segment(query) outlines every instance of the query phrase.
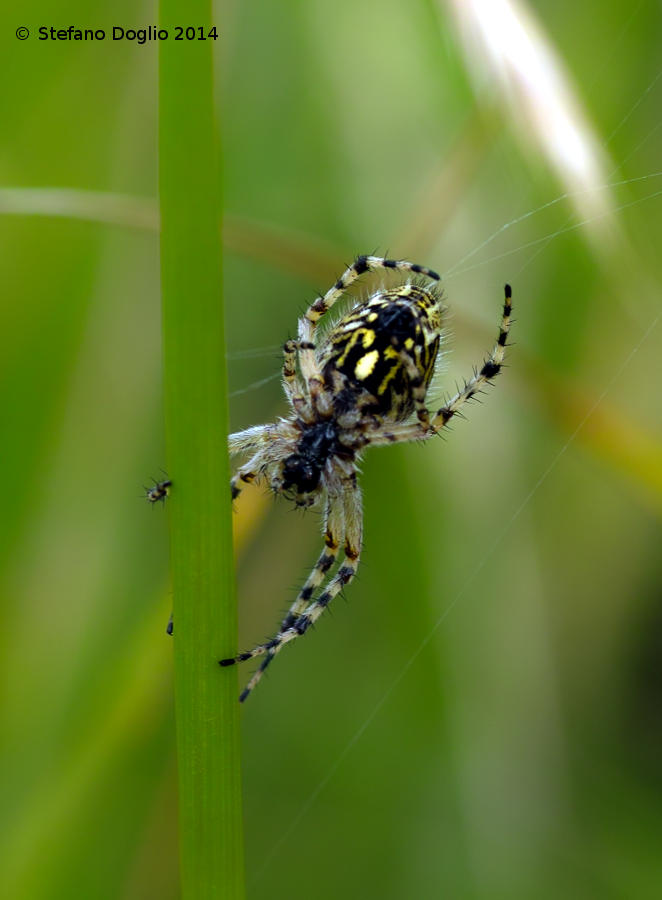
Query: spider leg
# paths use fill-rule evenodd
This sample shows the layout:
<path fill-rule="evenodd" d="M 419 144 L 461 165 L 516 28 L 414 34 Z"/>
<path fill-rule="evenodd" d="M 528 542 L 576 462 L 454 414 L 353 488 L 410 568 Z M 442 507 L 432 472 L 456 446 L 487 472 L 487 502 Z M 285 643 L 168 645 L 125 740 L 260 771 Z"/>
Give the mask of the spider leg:
<path fill-rule="evenodd" d="M 316 600 L 310 603 L 295 623 L 293 629 L 297 635 L 304 634 L 307 629 L 314 624 L 337 595 L 354 577 L 358 568 L 362 542 L 362 513 L 361 494 L 354 478 L 350 480 L 351 487 L 346 489 L 343 500 L 344 504 L 346 532 L 344 552 L 345 558 L 342 565 L 327 587 Z"/>
<path fill-rule="evenodd" d="M 349 266 L 334 285 L 328 290 L 324 296 L 316 299 L 310 307 L 301 321 L 305 326 L 305 331 L 310 333 L 300 334 L 301 338 L 309 340 L 319 319 L 334 305 L 352 283 L 356 281 L 363 273 L 383 269 L 391 269 L 410 272 L 424 275 L 434 280 L 439 280 L 439 275 L 434 271 L 422 266 L 403 260 L 386 259 L 379 257 L 361 255 Z"/>
<path fill-rule="evenodd" d="M 503 311 L 498 338 L 488 358 L 483 364 L 456 394 L 440 409 L 434 415 L 426 429 L 421 422 L 397 425 L 387 430 L 383 428 L 373 434 L 366 432 L 364 438 L 367 445 L 376 446 L 408 441 L 425 440 L 444 427 L 466 402 L 476 395 L 484 385 L 492 381 L 499 373 L 503 363 L 511 321 L 512 305 L 512 294 L 510 285 L 506 285 Z"/>
<path fill-rule="evenodd" d="M 281 624 L 281 631 L 285 631 L 292 626 L 307 606 L 314 592 L 322 583 L 326 574 L 332 567 L 336 560 L 345 532 L 344 507 L 337 496 L 327 496 L 325 519 L 324 549 L 307 579 L 287 613 Z"/>
<path fill-rule="evenodd" d="M 505 355 L 505 349 L 509 332 L 512 309 L 512 291 L 510 285 L 506 283 L 503 312 L 497 340 L 489 356 L 480 369 L 475 371 L 474 374 L 446 405 L 437 411 L 430 424 L 435 431 L 445 426 L 462 405 L 477 394 L 484 385 L 492 381 L 500 373 Z"/>
<path fill-rule="evenodd" d="M 266 655 L 260 666 L 252 676 L 240 697 L 241 703 L 245 700 L 260 680 L 264 671 L 284 645 L 300 635 L 294 626 L 309 603 L 315 589 L 321 585 L 326 574 L 335 562 L 341 542 L 345 535 L 345 505 L 342 497 L 331 495 L 327 498 L 327 505 L 325 535 L 325 548 L 283 621 L 278 634 L 271 640 L 233 658 L 221 660 L 219 665 L 227 666 L 262 655 Z"/>
<path fill-rule="evenodd" d="M 257 426 L 229 435 L 228 444 L 230 454 L 248 453 L 252 454 L 246 463 L 237 470 L 231 480 L 232 500 L 237 498 L 244 484 L 249 484 L 264 473 L 274 459 L 278 459 L 292 447 L 299 433 L 292 423 L 286 420 L 281 420 L 277 423 Z"/>
<path fill-rule="evenodd" d="M 296 366 L 297 355 L 302 349 L 300 342 L 289 339 L 283 346 L 283 385 L 288 399 L 298 415 L 306 422 L 314 421 L 310 404 L 297 373 Z M 311 350 L 315 346 L 311 344 Z"/>
<path fill-rule="evenodd" d="M 298 380 L 296 376 L 296 355 L 297 347 L 296 342 L 292 340 L 287 340 L 283 346 L 283 381 L 286 392 L 290 400 L 299 390 Z"/>
<path fill-rule="evenodd" d="M 245 452 L 254 451 L 265 443 L 269 436 L 269 432 L 273 430 L 273 426 L 267 425 L 262 425 L 249 428 L 239 432 L 233 433 L 228 436 L 228 451 L 231 456 Z"/>
<path fill-rule="evenodd" d="M 238 469 L 231 479 L 231 496 L 233 501 L 240 495 L 243 485 L 250 484 L 260 475 L 260 467 L 259 463 L 260 455 L 256 454 L 248 463 Z"/>

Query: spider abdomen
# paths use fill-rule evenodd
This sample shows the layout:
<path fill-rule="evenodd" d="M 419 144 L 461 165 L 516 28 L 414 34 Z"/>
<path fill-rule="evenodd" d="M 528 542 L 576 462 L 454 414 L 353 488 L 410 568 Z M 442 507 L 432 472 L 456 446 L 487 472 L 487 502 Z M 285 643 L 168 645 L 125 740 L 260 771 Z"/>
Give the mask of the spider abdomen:
<path fill-rule="evenodd" d="M 337 324 L 330 334 L 322 355 L 323 374 L 327 383 L 333 383 L 339 373 L 362 407 L 391 421 L 403 421 L 412 413 L 414 406 L 412 383 L 428 387 L 432 377 L 439 348 L 441 321 L 441 304 L 438 289 L 406 283 L 397 288 L 380 291 L 364 303 L 356 307 Z"/>

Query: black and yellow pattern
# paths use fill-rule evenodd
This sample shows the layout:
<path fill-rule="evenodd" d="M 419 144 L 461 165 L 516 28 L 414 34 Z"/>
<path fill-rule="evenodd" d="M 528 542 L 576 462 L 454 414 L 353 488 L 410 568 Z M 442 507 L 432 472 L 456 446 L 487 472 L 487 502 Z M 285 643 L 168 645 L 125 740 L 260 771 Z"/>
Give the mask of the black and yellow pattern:
<path fill-rule="evenodd" d="M 154 482 L 152 486 L 145 488 L 145 498 L 151 503 L 164 502 L 169 494 L 172 483 L 168 478 L 160 481 L 153 480 Z"/>
<path fill-rule="evenodd" d="M 442 311 L 440 293 L 434 286 L 407 284 L 396 288 L 379 291 L 373 298 L 355 308 L 334 327 L 322 352 L 320 363 L 325 382 L 333 385 L 335 372 L 341 374 L 364 408 L 381 416 L 385 421 L 402 422 L 412 414 L 415 404 L 413 391 L 417 386 L 425 394 L 433 376 L 439 348 Z"/>
<path fill-rule="evenodd" d="M 362 542 L 361 494 L 357 481 L 357 467 L 361 453 L 367 446 L 428 439 L 438 431 L 501 370 L 511 321 L 511 288 L 507 285 L 498 339 L 489 357 L 456 394 L 436 413 L 427 409 L 426 398 L 439 354 L 444 310 L 436 272 L 411 262 L 359 255 L 324 296 L 317 298 L 300 320 L 297 339 L 284 344 L 283 382 L 292 415 L 273 424 L 254 427 L 228 437 L 230 453 L 245 453 L 249 460 L 232 477 L 232 497 L 237 497 L 244 486 L 264 477 L 273 491 L 291 498 L 302 509 L 324 500 L 324 549 L 285 617 L 277 634 L 270 640 L 219 664 L 224 667 L 262 655 L 262 662 L 239 697 L 243 703 L 281 648 L 307 631 L 357 572 Z M 378 290 L 340 319 L 320 345 L 317 340 L 317 323 L 360 276 L 381 270 L 400 273 L 402 284 Z M 342 551 L 342 560 L 333 574 Z"/>

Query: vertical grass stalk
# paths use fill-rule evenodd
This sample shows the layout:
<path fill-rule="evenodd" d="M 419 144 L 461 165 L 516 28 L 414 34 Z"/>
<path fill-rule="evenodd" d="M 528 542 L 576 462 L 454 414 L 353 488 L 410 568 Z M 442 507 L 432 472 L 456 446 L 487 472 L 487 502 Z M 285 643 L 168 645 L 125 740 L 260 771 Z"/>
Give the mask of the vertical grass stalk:
<path fill-rule="evenodd" d="M 210 0 L 160 0 L 160 27 L 168 29 L 169 38 L 159 43 L 160 62 L 159 145 L 160 157 L 161 253 L 167 456 L 173 487 L 169 502 L 174 616 L 175 697 L 177 730 L 182 897 L 186 900 L 235 900 L 244 896 L 237 682 L 234 670 L 220 670 L 216 660 L 235 653 L 236 633 L 229 478 L 226 442 L 228 413 L 221 278 L 219 159 L 213 97 L 213 40 L 174 41 L 176 25 L 203 27 L 205 35 L 212 25 Z"/>

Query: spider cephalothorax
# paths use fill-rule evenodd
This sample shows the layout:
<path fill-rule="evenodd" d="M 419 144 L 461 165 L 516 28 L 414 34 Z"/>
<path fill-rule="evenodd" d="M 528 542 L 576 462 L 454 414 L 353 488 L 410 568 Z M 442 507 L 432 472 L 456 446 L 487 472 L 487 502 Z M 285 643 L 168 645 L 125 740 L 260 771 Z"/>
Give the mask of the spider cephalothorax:
<path fill-rule="evenodd" d="M 282 474 L 282 491 L 287 492 L 291 491 L 296 498 L 318 495 L 323 473 L 333 455 L 342 455 L 346 453 L 339 439 L 338 427 L 335 421 L 327 418 L 311 423 L 298 420 L 296 424 L 300 431 L 300 436 L 297 442 L 297 450 L 284 460 Z M 307 499 L 303 501 L 295 500 L 298 505 L 311 505 Z"/>
<path fill-rule="evenodd" d="M 271 640 L 233 658 L 221 660 L 223 667 L 261 655 L 266 656 L 239 698 L 244 701 L 281 647 L 305 632 L 356 573 L 362 541 L 361 497 L 356 475 L 357 460 L 366 446 L 427 439 L 445 426 L 455 413 L 501 370 L 510 322 L 511 290 L 507 284 L 498 340 L 488 360 L 443 407 L 431 414 L 425 403 L 439 353 L 444 310 L 436 272 L 409 262 L 360 255 L 325 295 L 316 300 L 299 322 L 298 338 L 284 344 L 283 384 L 293 413 L 275 424 L 251 428 L 229 436 L 230 453 L 245 453 L 250 457 L 232 478 L 232 497 L 237 498 L 243 485 L 264 477 L 274 492 L 291 497 L 297 506 L 306 507 L 323 500 L 325 548 L 282 623 L 278 634 Z M 315 342 L 317 323 L 361 274 L 382 269 L 408 273 L 409 278 L 396 287 L 379 289 L 366 300 L 358 303 L 331 328 L 325 340 Z M 314 597 L 343 548 L 344 562 L 318 596 Z"/>

